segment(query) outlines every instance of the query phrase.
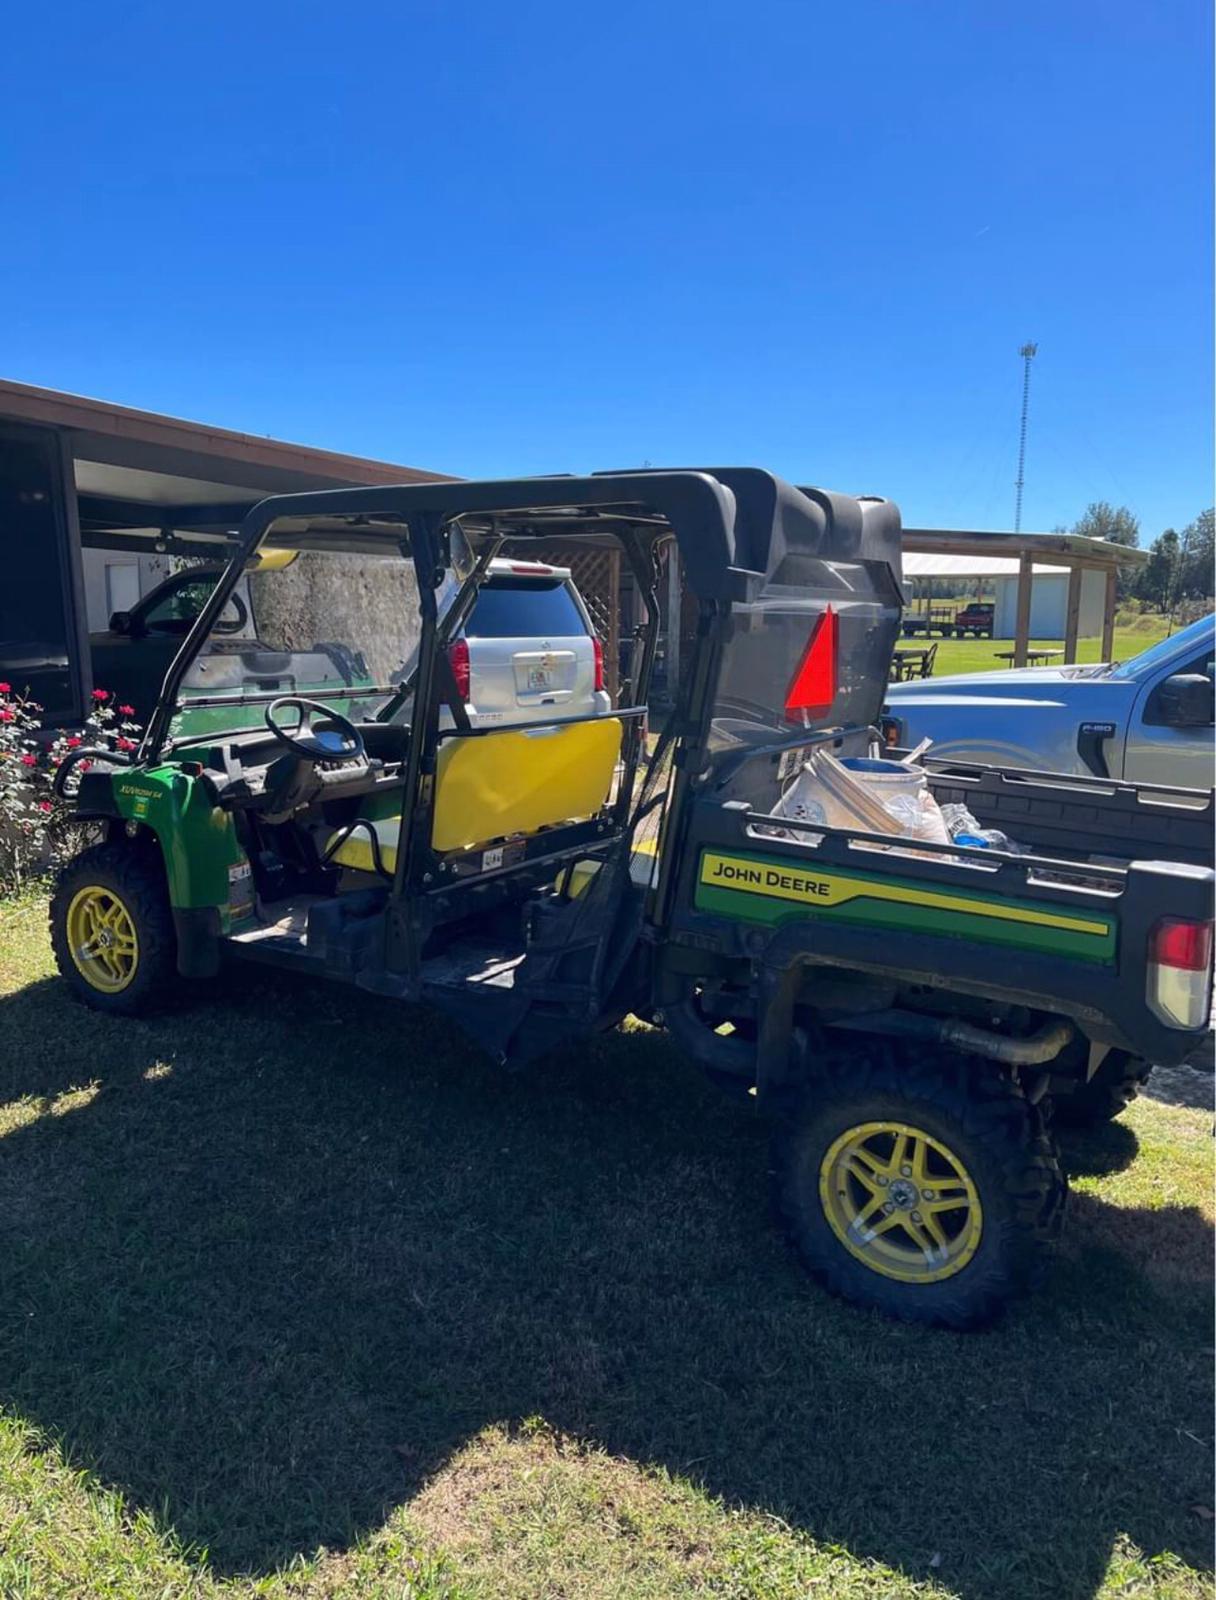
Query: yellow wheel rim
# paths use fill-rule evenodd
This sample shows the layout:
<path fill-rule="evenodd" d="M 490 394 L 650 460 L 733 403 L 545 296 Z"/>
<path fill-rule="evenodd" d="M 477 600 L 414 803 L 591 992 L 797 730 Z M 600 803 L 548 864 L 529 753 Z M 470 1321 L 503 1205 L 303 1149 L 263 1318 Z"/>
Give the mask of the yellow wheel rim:
<path fill-rule="evenodd" d="M 114 890 L 98 885 L 90 885 L 79 889 L 69 904 L 66 920 L 66 935 L 73 962 L 85 981 L 99 992 L 113 994 L 124 990 L 131 982 L 137 969 L 139 950 L 134 922 L 126 906 Z"/>
<path fill-rule="evenodd" d="M 881 1121 L 856 1126 L 839 1135 L 822 1160 L 819 1178 L 820 1203 L 835 1235 L 851 1255 L 878 1274 L 906 1283 L 933 1283 L 951 1277 L 966 1267 L 980 1244 L 983 1221 L 978 1191 L 962 1160 L 942 1142 L 911 1125 Z"/>

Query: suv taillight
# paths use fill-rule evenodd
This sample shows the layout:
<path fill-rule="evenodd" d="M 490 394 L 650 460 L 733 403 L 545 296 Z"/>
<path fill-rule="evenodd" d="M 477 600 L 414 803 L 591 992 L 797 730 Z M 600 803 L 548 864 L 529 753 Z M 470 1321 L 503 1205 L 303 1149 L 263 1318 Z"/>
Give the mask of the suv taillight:
<path fill-rule="evenodd" d="M 467 703 L 470 698 L 470 656 L 467 641 L 459 637 L 449 646 L 448 657 L 459 695 L 462 701 Z"/>
<path fill-rule="evenodd" d="M 1210 987 L 1213 941 L 1213 923 L 1167 918 L 1157 923 L 1150 936 L 1147 990 L 1148 1005 L 1170 1026 L 1192 1029 L 1207 1025 L 1210 1003 Z"/>
<path fill-rule="evenodd" d="M 593 635 L 592 639 L 594 656 L 594 689 L 598 692 L 604 690 L 604 659 L 602 642 L 598 637 Z"/>

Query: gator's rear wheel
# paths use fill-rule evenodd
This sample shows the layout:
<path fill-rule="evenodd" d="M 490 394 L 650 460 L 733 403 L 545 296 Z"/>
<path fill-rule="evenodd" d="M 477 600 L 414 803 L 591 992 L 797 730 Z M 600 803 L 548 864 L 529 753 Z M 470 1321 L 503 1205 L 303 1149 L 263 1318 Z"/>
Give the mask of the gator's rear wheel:
<path fill-rule="evenodd" d="M 1067 1188 L 1042 1118 L 1011 1081 L 988 1062 L 884 1053 L 843 1056 L 820 1066 L 774 1132 L 774 1162 L 778 1208 L 811 1273 L 837 1294 L 900 1318 L 962 1328 L 986 1323 L 1034 1278 L 1045 1244 L 1058 1232 Z"/>
<path fill-rule="evenodd" d="M 112 842 L 90 848 L 68 862 L 60 874 L 50 910 L 51 939 L 59 971 L 83 1000 L 97 1010 L 129 1015 L 151 1010 L 166 999 L 176 981 L 175 936 L 162 865 L 156 853 L 143 844 Z"/>

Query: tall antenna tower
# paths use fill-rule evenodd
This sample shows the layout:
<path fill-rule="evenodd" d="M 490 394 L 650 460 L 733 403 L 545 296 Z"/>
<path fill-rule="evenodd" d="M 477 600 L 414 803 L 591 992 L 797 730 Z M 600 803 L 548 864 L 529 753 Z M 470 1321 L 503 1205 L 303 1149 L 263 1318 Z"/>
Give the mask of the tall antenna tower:
<path fill-rule="evenodd" d="M 1020 428 L 1018 462 L 1018 473 L 1015 487 L 1016 491 L 1015 508 L 1014 531 L 1020 533 L 1021 525 L 1024 479 L 1024 469 L 1027 431 L 1031 362 L 1037 353 L 1037 343 L 1027 343 L 1018 351 L 1024 362 L 1024 373 Z"/>

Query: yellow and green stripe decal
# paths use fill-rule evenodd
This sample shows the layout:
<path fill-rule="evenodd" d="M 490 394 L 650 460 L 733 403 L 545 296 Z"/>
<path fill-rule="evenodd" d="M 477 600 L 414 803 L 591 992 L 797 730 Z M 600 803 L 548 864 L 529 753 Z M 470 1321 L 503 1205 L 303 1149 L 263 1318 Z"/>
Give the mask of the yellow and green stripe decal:
<path fill-rule="evenodd" d="M 804 866 L 774 857 L 706 851 L 702 854 L 695 899 L 698 910 L 754 922 L 777 924 L 808 915 L 853 924 L 959 937 L 1101 963 L 1114 962 L 1117 926 L 1113 915 L 1065 910 L 1048 903 L 933 888 L 908 879 Z"/>

